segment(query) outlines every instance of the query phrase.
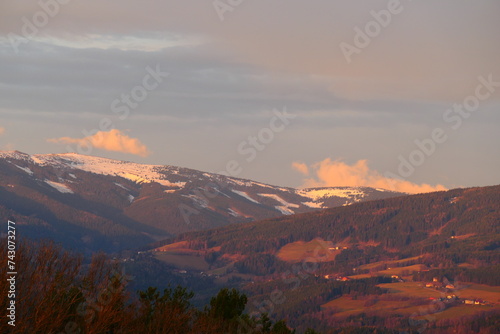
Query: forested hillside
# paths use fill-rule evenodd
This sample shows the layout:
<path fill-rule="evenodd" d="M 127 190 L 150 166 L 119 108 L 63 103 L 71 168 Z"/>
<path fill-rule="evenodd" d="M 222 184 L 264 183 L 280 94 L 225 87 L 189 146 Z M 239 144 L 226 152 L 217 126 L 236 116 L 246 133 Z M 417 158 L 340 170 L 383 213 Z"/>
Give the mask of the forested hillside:
<path fill-rule="evenodd" d="M 360 265 L 386 258 L 402 259 L 423 255 L 429 255 L 427 261 L 458 263 L 470 261 L 487 264 L 496 263 L 500 260 L 500 255 L 497 250 L 500 246 L 500 186 L 479 188 L 457 189 L 449 191 L 372 201 L 345 207 L 329 209 L 319 212 L 283 217 L 264 222 L 258 222 L 241 225 L 233 225 L 219 229 L 182 235 L 168 242 L 188 241 L 191 249 L 211 249 L 221 254 L 241 254 L 246 258 L 239 263 L 246 271 L 258 270 L 269 273 L 281 263 L 275 256 L 283 246 L 300 241 L 306 242 L 319 238 L 334 245 L 346 247 L 335 259 L 336 266 L 349 263 L 349 266 Z M 263 268 L 251 268 L 260 263 Z M 329 263 L 320 263 L 327 267 Z"/>

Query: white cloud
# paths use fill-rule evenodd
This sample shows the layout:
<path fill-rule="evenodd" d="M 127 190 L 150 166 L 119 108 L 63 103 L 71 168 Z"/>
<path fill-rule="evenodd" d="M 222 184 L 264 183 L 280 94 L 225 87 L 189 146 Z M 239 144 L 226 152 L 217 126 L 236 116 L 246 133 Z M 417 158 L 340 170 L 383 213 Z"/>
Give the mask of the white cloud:
<path fill-rule="evenodd" d="M 151 34 L 144 36 L 122 35 L 108 35 L 100 34 L 78 35 L 65 35 L 64 38 L 43 36 L 33 40 L 54 45 L 68 47 L 78 49 L 85 49 L 92 48 L 104 50 L 113 49 L 124 51 L 133 51 L 154 52 L 173 47 L 198 45 L 202 43 L 202 39 L 188 36 L 182 37 L 164 33 Z"/>

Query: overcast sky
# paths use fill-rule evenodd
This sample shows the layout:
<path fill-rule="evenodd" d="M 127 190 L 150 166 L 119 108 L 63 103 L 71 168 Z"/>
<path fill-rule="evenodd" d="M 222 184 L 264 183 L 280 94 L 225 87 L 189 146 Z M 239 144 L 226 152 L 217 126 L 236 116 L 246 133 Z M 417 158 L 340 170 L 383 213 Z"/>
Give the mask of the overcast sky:
<path fill-rule="evenodd" d="M 144 163 L 176 165 L 211 172 L 225 171 L 235 176 L 283 186 L 374 186 L 412 192 L 428 191 L 456 187 L 500 184 L 500 0 L 387 1 L 211 0 L 156 1 L 98 0 L 59 0 L 33 1 L 1 1 L 0 7 L 0 150 L 17 150 L 29 153 L 65 153 L 69 151 Z"/>

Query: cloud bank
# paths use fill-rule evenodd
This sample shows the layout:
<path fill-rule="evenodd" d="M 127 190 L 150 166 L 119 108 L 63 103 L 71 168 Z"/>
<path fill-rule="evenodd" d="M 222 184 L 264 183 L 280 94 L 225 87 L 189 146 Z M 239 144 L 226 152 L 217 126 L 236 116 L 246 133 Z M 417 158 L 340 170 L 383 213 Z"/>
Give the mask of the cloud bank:
<path fill-rule="evenodd" d="M 417 184 L 404 180 L 390 178 L 386 177 L 378 172 L 369 168 L 367 160 L 358 160 L 354 165 L 349 165 L 340 160 L 332 161 L 329 157 L 308 167 L 306 164 L 299 162 L 293 162 L 291 167 L 308 177 L 304 181 L 303 187 L 353 186 L 363 186 L 377 188 L 381 188 L 394 191 L 403 192 L 412 194 L 446 190 L 444 186 L 439 184 L 434 186 L 427 184 Z"/>
<path fill-rule="evenodd" d="M 132 138 L 117 129 L 113 129 L 107 132 L 100 131 L 91 136 L 80 138 L 63 137 L 59 138 L 48 139 L 48 142 L 54 143 L 75 144 L 84 147 L 91 145 L 95 148 L 110 151 L 127 153 L 144 157 L 148 156 L 150 153 L 149 149 L 136 138 Z"/>

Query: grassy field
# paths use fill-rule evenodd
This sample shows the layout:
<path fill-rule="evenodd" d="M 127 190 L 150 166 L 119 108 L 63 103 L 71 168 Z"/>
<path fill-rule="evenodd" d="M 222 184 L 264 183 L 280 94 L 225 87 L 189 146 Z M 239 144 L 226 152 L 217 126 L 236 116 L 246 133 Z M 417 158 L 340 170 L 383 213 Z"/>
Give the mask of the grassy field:
<path fill-rule="evenodd" d="M 400 294 L 411 297 L 436 298 L 440 298 L 446 296 L 442 292 L 429 288 L 424 288 L 423 283 L 415 282 L 403 282 L 401 283 L 393 283 L 379 284 L 378 286 L 389 290 L 390 293 L 395 293 Z"/>
<path fill-rule="evenodd" d="M 407 273 L 412 274 L 414 273 L 412 272 L 417 272 L 422 271 L 428 269 L 426 265 L 420 264 L 415 264 L 417 265 L 413 265 L 404 267 L 395 267 L 390 269 L 384 270 L 377 272 L 378 275 L 389 275 L 387 276 L 394 275 L 399 275 L 401 276 Z"/>
<path fill-rule="evenodd" d="M 379 286 L 390 290 L 390 294 L 410 297 L 408 301 L 392 300 L 383 300 L 388 299 L 387 295 L 379 296 L 379 301 L 368 307 L 365 305 L 367 298 L 374 298 L 372 297 L 362 297 L 353 300 L 351 296 L 343 296 L 322 305 L 322 309 L 331 309 L 335 310 L 334 317 L 343 317 L 363 313 L 369 313 L 379 315 L 398 314 L 407 316 L 411 316 L 417 314 L 416 319 L 423 318 L 435 320 L 446 319 L 452 319 L 475 314 L 481 312 L 495 309 L 500 311 L 500 300 L 495 299 L 500 297 L 500 287 L 495 287 L 473 284 L 452 292 L 462 299 L 469 298 L 481 298 L 495 304 L 485 306 L 479 305 L 468 305 L 460 304 L 452 306 L 442 311 L 436 312 L 436 304 L 431 300 L 425 304 L 415 306 L 416 297 L 420 299 L 441 298 L 449 294 L 423 287 L 423 283 L 413 282 L 404 282 L 400 283 L 394 283 L 380 284 Z"/>
<path fill-rule="evenodd" d="M 387 267 L 389 267 L 402 263 L 410 261 L 414 261 L 424 257 L 423 255 L 421 256 L 417 256 L 409 258 L 401 259 L 402 260 L 388 261 L 381 261 L 368 264 L 360 266 L 359 269 L 362 270 L 368 270 L 373 269 L 380 266 L 387 265 Z"/>
<path fill-rule="evenodd" d="M 482 299 L 492 303 L 500 304 L 500 287 L 496 287 L 476 284 L 468 284 L 462 289 L 458 289 L 455 293 L 459 298 L 466 299 Z"/>
<path fill-rule="evenodd" d="M 353 275 L 349 276 L 349 278 L 354 279 L 361 279 L 376 276 L 393 276 L 391 275 L 405 276 L 408 274 L 412 275 L 414 273 L 412 272 L 417 272 L 422 271 L 427 269 L 426 265 L 421 264 L 417 264 L 415 265 L 403 267 L 397 267 L 389 269 L 379 271 L 366 274 Z"/>
<path fill-rule="evenodd" d="M 168 251 L 184 249 L 188 249 L 187 248 L 188 243 L 186 241 L 182 241 L 180 242 L 174 243 L 162 246 L 158 248 L 154 249 L 154 251 L 164 251 L 162 252 Z"/>
<path fill-rule="evenodd" d="M 447 295 L 453 294 L 462 299 L 482 299 L 492 303 L 500 304 L 500 287 L 489 286 L 476 284 L 467 284 L 460 288 L 446 293 L 435 290 L 436 289 L 422 287 L 423 283 L 415 282 L 405 282 L 403 283 L 394 283 L 380 284 L 379 287 L 388 288 L 393 293 L 400 293 L 408 296 L 429 297 L 443 297 Z"/>
<path fill-rule="evenodd" d="M 291 262 L 299 262 L 309 258 L 313 258 L 318 262 L 329 262 L 334 260 L 337 254 L 341 253 L 341 250 L 330 250 L 329 248 L 333 247 L 332 242 L 327 242 L 321 239 L 314 239 L 314 240 L 307 242 L 300 241 L 291 243 L 284 246 L 279 250 L 276 256 L 280 259 L 284 261 Z"/>
<path fill-rule="evenodd" d="M 470 305 L 458 305 L 452 307 L 436 313 L 432 313 L 431 316 L 434 320 L 463 318 L 462 317 L 476 314 L 484 311 L 488 311 L 494 309 L 490 306 Z M 418 318 L 420 317 L 415 317 Z"/>

